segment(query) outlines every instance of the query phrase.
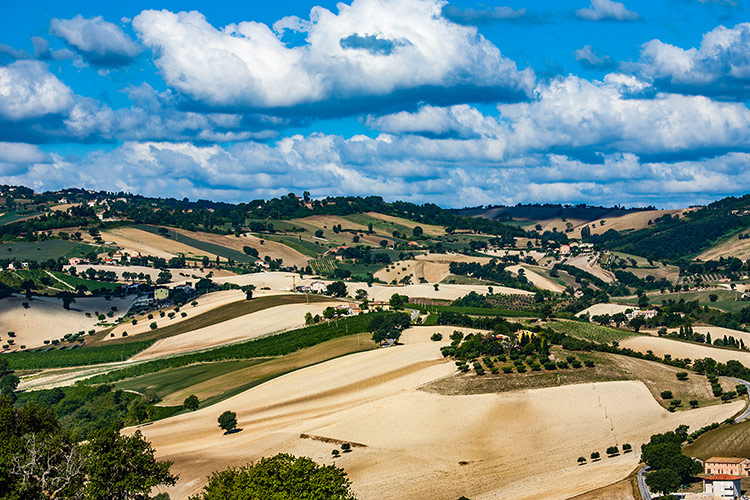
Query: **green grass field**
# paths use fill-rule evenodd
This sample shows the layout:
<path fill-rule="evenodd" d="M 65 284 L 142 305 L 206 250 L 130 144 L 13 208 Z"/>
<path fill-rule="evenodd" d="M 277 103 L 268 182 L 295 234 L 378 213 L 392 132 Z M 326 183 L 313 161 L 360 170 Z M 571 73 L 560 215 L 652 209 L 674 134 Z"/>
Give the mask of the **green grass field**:
<path fill-rule="evenodd" d="M 23 219 L 32 216 L 42 214 L 39 211 L 31 209 L 32 210 L 12 210 L 8 212 L 3 213 L 0 217 L 0 225 L 9 224 Z"/>
<path fill-rule="evenodd" d="M 82 257 L 93 251 L 98 252 L 105 251 L 105 247 L 96 247 L 89 245 L 66 240 L 47 240 L 36 242 L 12 242 L 0 243 L 0 258 L 6 259 L 15 259 L 21 261 L 43 261 L 51 259 L 78 257 Z"/>
<path fill-rule="evenodd" d="M 253 359 L 249 360 L 237 360 L 209 363 L 203 363 L 176 368 L 146 375 L 116 383 L 117 387 L 142 393 L 149 389 L 153 389 L 162 397 L 185 389 L 189 387 L 223 375 L 237 371 L 263 362 L 263 359 Z"/>
<path fill-rule="evenodd" d="M 40 269 L 29 269 L 31 270 L 0 271 L 0 281 L 12 287 L 18 288 L 25 280 L 31 280 L 36 284 L 35 289 L 44 293 L 53 295 L 61 291 L 74 291 L 76 286 L 81 285 L 85 285 L 89 291 L 95 292 L 101 290 L 112 291 L 119 285 L 116 283 L 97 281 L 76 277 L 57 271 L 50 271 L 49 274 L 44 270 Z"/>
<path fill-rule="evenodd" d="M 123 361 L 152 345 L 152 341 L 141 341 L 124 344 L 114 344 L 105 346 L 83 347 L 45 352 L 22 352 L 1 355 L 9 362 L 11 370 L 29 370 L 81 366 L 87 366 L 97 364 Z"/>
<path fill-rule="evenodd" d="M 556 331 L 574 337 L 599 343 L 607 343 L 615 341 L 620 341 L 624 339 L 638 334 L 631 332 L 624 331 L 609 327 L 599 325 L 592 323 L 586 323 L 575 321 L 560 320 L 562 321 L 555 321 L 550 323 L 550 327 Z"/>
<path fill-rule="evenodd" d="M 327 246 L 319 246 L 312 242 L 305 239 L 299 240 L 299 236 L 277 235 L 255 234 L 260 238 L 286 245 L 304 255 L 311 257 L 315 257 L 327 250 Z"/>

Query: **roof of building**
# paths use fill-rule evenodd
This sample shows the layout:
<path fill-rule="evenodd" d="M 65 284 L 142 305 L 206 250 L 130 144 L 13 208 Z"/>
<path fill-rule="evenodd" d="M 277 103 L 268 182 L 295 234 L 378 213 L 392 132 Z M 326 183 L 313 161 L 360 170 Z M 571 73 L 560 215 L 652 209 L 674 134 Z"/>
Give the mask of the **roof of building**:
<path fill-rule="evenodd" d="M 742 457 L 712 457 L 705 461 L 707 462 L 730 463 L 734 464 L 743 462 L 749 459 Z"/>
<path fill-rule="evenodd" d="M 704 481 L 732 481 L 739 480 L 743 479 L 739 476 L 722 474 L 716 474 L 718 475 L 709 476 L 705 478 L 704 477 Z"/>

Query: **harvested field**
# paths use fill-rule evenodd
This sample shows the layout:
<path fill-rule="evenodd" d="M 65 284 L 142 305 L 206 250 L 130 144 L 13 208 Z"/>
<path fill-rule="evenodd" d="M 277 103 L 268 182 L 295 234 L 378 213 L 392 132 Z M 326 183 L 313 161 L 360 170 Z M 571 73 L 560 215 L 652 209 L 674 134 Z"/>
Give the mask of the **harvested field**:
<path fill-rule="evenodd" d="M 640 500 L 641 498 L 635 477 L 635 470 L 634 473 L 629 477 L 610 485 L 590 491 L 586 493 L 573 497 L 567 500 Z"/>
<path fill-rule="evenodd" d="M 622 214 L 623 215 L 604 216 L 596 220 L 578 225 L 570 235 L 579 238 L 582 228 L 587 226 L 591 228 L 591 234 L 601 234 L 610 229 L 614 229 L 618 231 L 634 230 L 643 229 L 648 227 L 648 221 L 662 216 L 666 214 L 672 215 L 686 213 L 687 209 L 670 209 L 668 210 L 656 210 L 640 211 Z"/>
<path fill-rule="evenodd" d="M 729 337 L 734 337 L 738 342 L 741 338 L 746 346 L 750 347 L 750 333 L 742 331 L 710 325 L 706 325 L 704 326 L 693 326 L 693 331 L 697 333 L 706 334 L 710 333 L 713 340 L 726 336 Z"/>
<path fill-rule="evenodd" d="M 124 388 L 154 388 L 159 395 L 165 397 L 159 404 L 167 406 L 181 404 L 188 395 L 195 394 L 202 401 L 212 402 L 228 394 L 233 395 L 282 374 L 348 354 L 374 349 L 376 345 L 366 334 L 360 334 L 339 338 L 277 358 L 266 360 L 247 360 L 240 362 L 250 366 L 233 370 L 226 369 L 224 373 L 218 373 L 218 367 L 212 367 L 223 363 L 212 363 L 199 365 L 212 372 L 202 380 L 198 378 L 185 379 L 183 371 L 192 368 L 196 365 L 139 377 L 116 384 Z"/>
<path fill-rule="evenodd" d="M 173 228 L 173 230 L 188 237 L 201 241 L 221 246 L 242 252 L 244 246 L 249 246 L 258 250 L 261 260 L 268 256 L 274 259 L 281 258 L 284 264 L 288 266 L 295 266 L 303 268 L 307 265 L 309 258 L 290 247 L 281 243 L 260 238 L 256 236 L 248 234 L 238 237 L 231 235 L 221 235 L 212 233 L 196 232 Z"/>
<path fill-rule="evenodd" d="M 305 314 L 309 312 L 314 315 L 319 314 L 328 306 L 340 304 L 340 302 L 317 302 L 319 303 L 281 305 L 242 316 L 159 340 L 152 346 L 130 359 L 136 361 L 152 359 L 165 356 L 210 348 L 259 337 L 286 330 L 299 328 L 305 325 Z"/>
<path fill-rule="evenodd" d="M 420 277 L 430 283 L 440 283 L 450 275 L 450 262 L 476 262 L 482 264 L 488 263 L 492 259 L 485 257 L 475 257 L 458 254 L 421 254 L 416 256 L 413 260 L 397 261 L 387 267 L 382 269 L 375 273 L 376 278 L 388 283 L 395 279 L 398 283 L 405 276 L 412 275 L 412 283 L 420 283 Z"/>
<path fill-rule="evenodd" d="M 136 255 L 150 255 L 167 259 L 174 257 L 181 253 L 189 257 L 201 257 L 206 256 L 210 259 L 215 259 L 216 255 L 199 250 L 195 248 L 149 232 L 130 227 L 124 227 L 107 230 L 102 232 L 102 238 L 106 241 L 112 241 L 126 252 Z"/>
<path fill-rule="evenodd" d="M 629 441 L 636 449 L 654 433 L 670 430 L 683 422 L 695 427 L 726 418 L 742 408 L 740 401 L 673 415 L 658 405 L 643 384 L 631 381 L 596 383 L 510 393 L 463 396 L 444 396 L 417 390 L 424 384 L 453 373 L 456 368 L 439 353 L 441 343 L 427 342 L 349 355 L 284 375 L 211 407 L 150 424 L 141 429 L 154 446 L 160 458 L 174 461 L 173 471 L 181 476 L 177 486 L 168 490 L 173 499 L 183 499 L 198 490 L 211 471 L 283 452 L 309 456 L 320 462 L 331 463 L 331 444 L 299 437 L 303 434 L 366 445 L 336 460 L 348 473 L 360 500 L 417 500 L 466 496 L 470 498 L 560 499 L 602 487 L 628 475 L 639 461 L 636 452 L 578 467 L 576 457 Z M 225 437 L 216 425 L 217 415 L 226 410 L 237 411 L 240 432 Z"/>
<path fill-rule="evenodd" d="M 531 283 L 538 288 L 555 292 L 564 292 L 565 287 L 538 273 L 526 266 L 518 265 L 505 267 L 507 270 L 517 275 L 520 269 L 524 269 L 524 274 Z"/>
<path fill-rule="evenodd" d="M 395 292 L 412 297 L 454 300 L 473 291 L 484 294 L 488 292 L 488 286 L 472 285 L 460 285 L 440 284 L 437 291 L 432 284 L 415 284 L 403 286 L 390 286 L 379 284 L 373 284 L 370 288 L 365 282 L 346 282 L 349 295 L 353 297 L 357 289 L 363 289 L 368 292 L 368 297 L 372 300 L 388 300 Z M 265 272 L 214 279 L 218 283 L 234 283 L 240 285 L 253 284 L 259 289 L 266 287 L 272 290 L 291 290 L 293 282 L 291 276 L 281 272 Z M 532 292 L 507 287 L 493 286 L 494 293 L 499 294 L 533 295 Z M 295 284 L 300 285 L 308 285 L 314 282 L 330 283 L 330 280 L 315 279 L 307 278 L 301 279 L 297 276 Z"/>
<path fill-rule="evenodd" d="M 634 336 L 620 342 L 620 346 L 630 348 L 644 353 L 648 350 L 652 350 L 656 355 L 661 356 L 665 354 L 670 354 L 674 358 L 689 358 L 693 360 L 709 357 L 717 361 L 724 363 L 731 360 L 736 360 L 746 366 L 750 366 L 750 352 L 731 349 L 714 347 L 703 344 L 697 344 L 670 339 L 669 338 L 648 336 Z"/>
<path fill-rule="evenodd" d="M 563 263 L 576 267 L 589 273 L 603 280 L 604 282 L 609 283 L 615 281 L 614 274 L 609 271 L 602 269 L 599 264 L 599 259 L 598 255 L 594 256 L 595 255 L 581 255 L 569 258 Z"/>
<path fill-rule="evenodd" d="M 95 326 L 98 321 L 95 313 L 108 313 L 115 306 L 117 310 L 112 318 L 107 318 L 107 321 L 113 321 L 125 314 L 134 300 L 133 296 L 122 298 L 113 298 L 108 301 L 103 297 L 90 297 L 76 298 L 68 310 L 63 309 L 61 300 L 48 297 L 35 297 L 29 301 L 23 296 L 16 295 L 0 300 L 0 336 L 5 344 L 8 338 L 7 331 L 15 331 L 15 347 L 24 345 L 28 348 L 43 346 L 45 340 L 61 339 L 66 334 L 103 328 Z M 23 303 L 29 303 L 29 309 L 23 308 Z M 90 317 L 85 316 L 90 312 Z"/>
<path fill-rule="evenodd" d="M 412 229 L 417 226 L 422 227 L 425 235 L 428 236 L 439 236 L 445 234 L 445 229 L 440 226 L 425 224 L 420 223 L 406 219 L 378 213 L 374 212 L 367 212 L 365 215 L 390 223 L 406 227 Z"/>
<path fill-rule="evenodd" d="M 746 239 L 740 240 L 738 234 L 704 251 L 695 258 L 702 261 L 713 260 L 717 260 L 722 257 L 735 257 L 744 260 L 750 258 L 750 239 Z"/>
<path fill-rule="evenodd" d="M 628 309 L 634 309 L 636 305 L 628 305 L 609 303 L 603 303 L 599 304 L 595 304 L 584 310 L 576 314 L 577 317 L 588 313 L 590 317 L 607 314 L 611 315 L 626 311 Z"/>

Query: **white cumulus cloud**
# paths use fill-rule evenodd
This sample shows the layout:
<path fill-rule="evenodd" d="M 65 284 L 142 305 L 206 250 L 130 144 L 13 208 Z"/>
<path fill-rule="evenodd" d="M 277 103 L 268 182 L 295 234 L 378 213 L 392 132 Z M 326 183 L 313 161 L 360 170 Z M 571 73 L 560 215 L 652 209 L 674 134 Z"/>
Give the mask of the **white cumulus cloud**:
<path fill-rule="evenodd" d="M 88 19 L 78 15 L 71 19 L 51 19 L 50 28 L 52 34 L 63 39 L 80 53 L 86 60 L 95 65 L 106 66 L 117 66 L 127 64 L 141 52 L 141 47 L 137 44 L 119 27 L 112 23 L 106 21 L 100 16 Z"/>
<path fill-rule="evenodd" d="M 46 64 L 42 62 L 25 60 L 15 62 L 6 66 L 0 66 L 0 119 L 13 120 L 21 120 L 41 117 L 45 115 L 62 113 L 70 107 L 73 101 L 73 91 L 55 76 L 49 72 Z"/>
<path fill-rule="evenodd" d="M 591 21 L 609 20 L 626 21 L 634 21 L 640 18 L 637 12 L 628 10 L 623 3 L 610 0 L 591 0 L 591 6 L 588 8 L 577 9 L 576 14 L 579 18 Z"/>
<path fill-rule="evenodd" d="M 454 86 L 481 88 L 518 98 L 529 93 L 534 83 L 534 73 L 528 69 L 519 72 L 514 62 L 502 56 L 498 48 L 479 34 L 475 27 L 455 25 L 441 15 L 442 2 L 438 0 L 354 0 L 351 5 L 339 3 L 337 14 L 318 6 L 312 9 L 309 21 L 286 17 L 275 26 L 280 30 L 293 29 L 306 31 L 306 44 L 290 48 L 281 40 L 281 34 L 260 23 L 247 21 L 215 29 L 200 12 L 144 11 L 133 20 L 133 25 L 142 41 L 156 52 L 156 63 L 169 86 L 209 106 L 224 107 L 274 108 L 376 96 L 386 97 L 394 93 L 420 88 L 443 89 L 445 93 Z"/>

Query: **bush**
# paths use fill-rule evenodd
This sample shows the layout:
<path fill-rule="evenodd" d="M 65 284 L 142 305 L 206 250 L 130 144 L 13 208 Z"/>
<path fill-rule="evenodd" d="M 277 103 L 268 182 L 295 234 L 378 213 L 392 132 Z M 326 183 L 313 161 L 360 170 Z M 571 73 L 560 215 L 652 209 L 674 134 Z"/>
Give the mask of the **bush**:
<path fill-rule="evenodd" d="M 613 456 L 619 454 L 619 450 L 617 446 L 611 446 L 606 449 L 606 453 L 611 456 Z"/>
<path fill-rule="evenodd" d="M 152 322 L 149 326 L 151 330 L 155 330 L 157 328 L 157 324 L 156 322 Z"/>
<path fill-rule="evenodd" d="M 678 399 L 674 399 L 670 401 L 670 405 L 677 407 L 681 406 L 682 401 Z"/>
<path fill-rule="evenodd" d="M 661 398 L 665 400 L 667 400 L 672 399 L 673 395 L 671 391 L 667 390 L 661 392 Z"/>
<path fill-rule="evenodd" d="M 432 341 L 440 341 L 443 339 L 443 335 L 440 333 L 433 333 L 431 337 L 430 337 Z"/>
<path fill-rule="evenodd" d="M 696 408 L 700 405 L 699 404 L 698 400 L 691 400 L 690 399 L 689 404 L 691 407 L 692 408 Z"/>
<path fill-rule="evenodd" d="M 712 386 L 713 395 L 716 397 L 720 397 L 722 395 L 723 391 L 721 385 L 717 383 L 713 383 Z"/>
<path fill-rule="evenodd" d="M 594 361 L 588 360 L 584 362 L 584 364 L 587 368 L 591 368 L 595 367 L 595 365 Z"/>
<path fill-rule="evenodd" d="M 577 369 L 581 368 L 582 366 L 581 362 L 577 360 L 574 360 L 571 364 L 572 368 Z"/>
<path fill-rule="evenodd" d="M 556 370 L 556 365 L 553 361 L 549 361 L 544 363 L 544 367 L 545 369 L 550 371 L 552 370 Z"/>
<path fill-rule="evenodd" d="M 677 372 L 676 375 L 677 379 L 681 381 L 684 381 L 688 379 L 688 373 L 686 372 Z"/>
<path fill-rule="evenodd" d="M 199 407 L 199 399 L 194 395 L 190 395 L 184 400 L 183 405 L 184 408 L 191 411 L 196 411 Z"/>
<path fill-rule="evenodd" d="M 624 443 L 622 447 L 624 453 L 628 453 L 632 451 L 632 447 L 631 444 L 627 443 Z"/>
<path fill-rule="evenodd" d="M 557 367 L 561 369 L 567 369 L 569 366 L 567 362 L 565 361 L 558 361 L 556 364 Z"/>
<path fill-rule="evenodd" d="M 600 457 L 600 453 L 598 452 L 592 452 L 590 456 L 591 459 L 594 460 L 598 460 Z"/>
<path fill-rule="evenodd" d="M 579 464 L 585 464 L 587 460 L 586 459 L 586 458 L 581 456 L 581 457 L 578 458 L 577 461 Z"/>
<path fill-rule="evenodd" d="M 736 391 L 738 395 L 744 395 L 748 393 L 748 390 L 746 386 L 742 384 L 738 384 L 737 386 L 736 384 Z"/>
<path fill-rule="evenodd" d="M 510 374 L 513 370 L 514 369 L 510 366 L 504 366 L 503 365 L 502 370 L 505 374 Z"/>

